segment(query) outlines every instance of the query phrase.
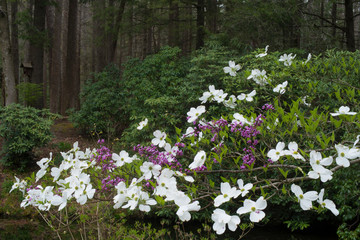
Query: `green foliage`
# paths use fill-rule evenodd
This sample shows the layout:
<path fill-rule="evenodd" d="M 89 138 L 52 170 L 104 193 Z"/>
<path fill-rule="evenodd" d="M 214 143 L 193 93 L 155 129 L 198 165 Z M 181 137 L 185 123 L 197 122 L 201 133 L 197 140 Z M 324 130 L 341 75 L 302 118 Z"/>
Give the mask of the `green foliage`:
<path fill-rule="evenodd" d="M 82 102 L 80 110 L 78 112 L 73 111 L 70 116 L 70 120 L 73 122 L 75 127 L 80 129 L 86 133 L 94 135 L 98 134 L 97 138 L 106 137 L 106 136 L 110 138 L 120 133 L 126 126 L 128 117 L 124 111 L 123 102 L 121 93 L 123 90 L 123 85 L 120 76 L 120 71 L 115 65 L 111 65 L 106 67 L 103 72 L 93 74 L 93 77 L 87 81 L 81 93 L 81 98 Z"/>
<path fill-rule="evenodd" d="M 4 140 L 1 154 L 3 154 L 1 162 L 4 166 L 11 167 L 18 167 L 22 169 L 28 164 L 32 162 L 32 148 L 44 145 L 51 140 L 51 135 L 50 128 L 56 115 L 52 114 L 47 110 L 38 110 L 31 107 L 27 107 L 17 104 L 13 104 L 8 106 L 0 108 L 0 135 Z"/>
<path fill-rule="evenodd" d="M 155 126 L 169 133 L 174 132 L 174 126 L 179 126 L 185 120 L 185 116 L 187 110 L 194 101 L 194 96 L 200 92 L 200 89 L 196 82 L 190 82 L 185 79 L 189 68 L 189 62 L 185 59 L 180 57 L 181 50 L 177 48 L 164 47 L 159 53 L 147 57 L 142 61 L 137 59 L 133 59 L 126 63 L 123 75 L 124 87 L 123 91 L 121 92 L 124 104 L 121 104 L 132 122 L 131 127 L 124 132 L 123 138 L 127 144 L 133 145 L 137 143 L 141 143 L 147 140 L 146 136 L 152 136 L 153 128 Z M 149 127 L 144 129 L 141 133 L 136 129 L 137 124 L 145 118 L 149 119 Z"/>
<path fill-rule="evenodd" d="M 40 97 L 42 96 L 43 92 L 43 88 L 42 84 L 28 83 L 24 82 L 17 85 L 16 87 L 18 91 L 19 101 L 20 102 L 27 105 L 31 106 L 35 106 L 34 105 L 39 98 Z"/>

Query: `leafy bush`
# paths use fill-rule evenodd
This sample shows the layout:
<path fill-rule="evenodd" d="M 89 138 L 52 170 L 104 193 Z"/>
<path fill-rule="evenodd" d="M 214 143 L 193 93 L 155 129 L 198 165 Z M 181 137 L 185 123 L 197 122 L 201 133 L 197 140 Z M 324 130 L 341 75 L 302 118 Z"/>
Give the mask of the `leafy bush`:
<path fill-rule="evenodd" d="M 85 133 L 94 135 L 97 134 L 96 138 L 106 136 L 110 138 L 120 133 L 126 127 L 128 118 L 124 112 L 122 104 L 123 100 L 121 95 L 122 87 L 122 82 L 120 76 L 120 69 L 114 65 L 110 65 L 105 68 L 103 72 L 93 74 L 93 77 L 87 81 L 81 93 L 81 97 L 82 103 L 79 111 L 73 111 L 70 115 L 70 119 L 74 124 L 74 126 L 80 129 Z"/>
<path fill-rule="evenodd" d="M 32 162 L 32 148 L 44 145 L 51 140 L 52 136 L 50 130 L 50 128 L 56 115 L 52 114 L 47 110 L 38 110 L 31 107 L 27 107 L 17 104 L 13 104 L 8 106 L 0 108 L 0 135 L 3 139 L 3 144 L 1 154 L 3 155 L 1 161 L 2 164 L 7 167 L 18 167 L 22 170 L 27 164 Z"/>
<path fill-rule="evenodd" d="M 40 84 L 31 83 L 24 82 L 19 84 L 16 87 L 18 91 L 19 95 L 19 102 L 30 106 L 34 106 L 34 105 L 39 98 L 40 97 L 42 96 L 43 92 L 43 86 L 44 85 Z"/>

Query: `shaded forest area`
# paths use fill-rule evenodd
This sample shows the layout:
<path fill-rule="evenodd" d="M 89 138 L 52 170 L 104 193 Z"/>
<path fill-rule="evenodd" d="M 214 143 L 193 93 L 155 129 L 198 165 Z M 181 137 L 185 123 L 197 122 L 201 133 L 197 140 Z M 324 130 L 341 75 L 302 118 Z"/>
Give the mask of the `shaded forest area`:
<path fill-rule="evenodd" d="M 120 66 L 132 58 L 143 59 L 150 54 L 157 53 L 164 45 L 177 46 L 182 50 L 181 54 L 188 55 L 203 47 L 211 40 L 219 41 L 223 45 L 244 53 L 270 44 L 272 50 L 282 50 L 292 48 L 303 49 L 316 54 L 330 48 L 346 49 L 353 52 L 360 47 L 360 2 L 352 0 L 248 0 L 244 1 L 232 0 L 84 0 L 75 1 L 65 0 L 1 0 L 0 13 L 0 29 L 2 81 L 2 104 L 7 105 L 16 102 L 40 108 L 49 108 L 51 112 L 65 114 L 69 108 L 79 109 L 80 103 L 79 95 L 81 87 L 91 73 L 101 72 L 110 63 Z"/>

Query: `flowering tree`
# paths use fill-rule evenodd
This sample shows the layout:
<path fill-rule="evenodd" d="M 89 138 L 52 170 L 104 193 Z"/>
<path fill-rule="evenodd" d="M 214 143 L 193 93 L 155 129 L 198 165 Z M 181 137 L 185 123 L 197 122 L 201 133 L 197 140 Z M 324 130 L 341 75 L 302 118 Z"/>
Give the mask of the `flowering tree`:
<path fill-rule="evenodd" d="M 266 74 L 265 70 L 252 69 L 250 74 L 244 77 L 245 81 L 254 81 L 255 87 L 249 94 L 242 93 L 236 97 L 212 86 L 199 99 L 202 105 L 192 108 L 187 113 L 187 121 L 190 126 L 185 130 L 177 129 L 177 136 L 172 137 L 158 129 L 153 132 L 153 138 L 150 145 L 144 146 L 138 145 L 134 147 L 134 156 L 124 150 L 114 154 L 104 146 L 98 149 L 81 151 L 76 142 L 70 151 L 62 154 L 63 160 L 59 166 L 54 165 L 52 157 L 41 159 L 38 163 L 40 169 L 33 177 L 22 180 L 15 177 L 16 181 L 11 190 L 18 189 L 25 195 L 20 207 L 32 206 L 41 211 L 49 212 L 57 208 L 58 213 L 65 213 L 66 218 L 55 218 L 61 223 L 57 225 L 43 214 L 42 215 L 50 227 L 55 230 L 60 238 L 60 230 L 66 226 L 70 232 L 68 210 L 73 204 L 97 206 L 96 215 L 102 214 L 100 208 L 106 208 L 102 203 L 111 203 L 113 209 L 126 209 L 136 211 L 149 212 L 153 209 L 166 208 L 173 209 L 180 221 L 190 221 L 194 213 L 209 209 L 211 213 L 212 227 L 216 234 L 223 234 L 226 230 L 235 231 L 241 229 L 240 238 L 246 234 L 253 224 L 265 219 L 268 203 L 274 196 L 281 195 L 286 196 L 305 211 L 311 210 L 321 212 L 328 209 L 335 215 L 340 214 L 333 200 L 325 199 L 327 189 L 302 189 L 300 185 L 304 181 L 316 181 L 324 183 L 332 180 L 335 172 L 341 169 L 360 162 L 359 135 L 353 134 L 357 138 L 349 139 L 337 131 L 342 125 L 354 125 L 355 132 L 359 130 L 359 118 L 357 112 L 350 112 L 349 107 L 342 106 L 334 113 L 325 112 L 320 113 L 301 97 L 289 103 L 281 99 L 291 87 L 290 80 L 280 84 Z M 262 106 L 247 105 L 257 101 L 257 92 L 263 88 L 273 88 L 274 98 Z M 228 111 L 228 115 L 218 116 L 208 115 L 207 108 L 213 104 L 222 104 Z M 228 67 L 224 67 L 224 72 L 235 78 L 242 67 L 231 60 Z M 295 55 L 282 55 L 278 61 L 284 61 L 284 71 L 296 64 Z M 147 127 L 148 120 L 144 119 L 138 126 L 139 131 Z M 267 56 L 268 45 L 264 53 L 255 56 L 261 58 Z M 299 67 L 304 67 L 310 62 L 309 57 L 306 62 L 300 63 Z M 314 140 L 313 133 L 317 134 Z"/>

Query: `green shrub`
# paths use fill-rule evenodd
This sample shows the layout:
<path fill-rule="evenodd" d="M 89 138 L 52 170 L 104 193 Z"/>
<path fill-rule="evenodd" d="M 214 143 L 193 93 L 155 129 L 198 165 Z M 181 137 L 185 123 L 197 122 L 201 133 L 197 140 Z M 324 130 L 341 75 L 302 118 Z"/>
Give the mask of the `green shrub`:
<path fill-rule="evenodd" d="M 82 102 L 80 110 L 76 112 L 74 110 L 70 115 L 70 119 L 74 124 L 75 127 L 80 129 L 85 133 L 94 135 L 97 134 L 97 137 L 108 137 L 110 138 L 120 133 L 126 126 L 127 122 L 127 118 L 124 114 L 121 96 L 122 86 L 120 76 L 120 69 L 113 65 L 109 65 L 102 72 L 93 74 L 93 77 L 87 81 L 81 93 L 81 98 Z"/>
<path fill-rule="evenodd" d="M 18 84 L 16 87 L 18 91 L 19 98 L 19 102 L 30 106 L 34 106 L 39 98 L 42 97 L 43 91 L 43 86 L 42 84 L 28 83 L 25 82 Z"/>
<path fill-rule="evenodd" d="M 52 114 L 47 110 L 38 110 L 31 107 L 27 107 L 17 104 L 13 104 L 8 106 L 0 108 L 0 135 L 3 139 L 1 163 L 7 167 L 19 167 L 21 171 L 27 164 L 32 162 L 32 149 L 35 147 L 39 147 L 44 145 L 51 140 L 52 136 L 50 130 L 50 128 L 56 115 Z"/>

